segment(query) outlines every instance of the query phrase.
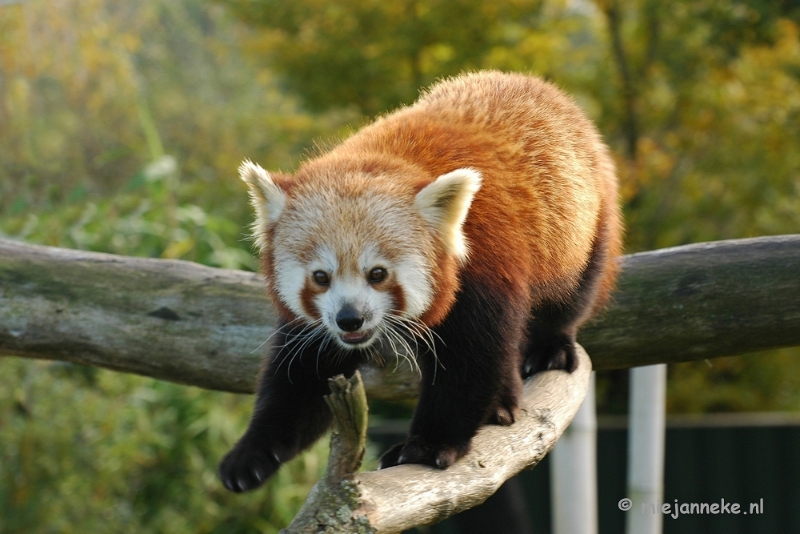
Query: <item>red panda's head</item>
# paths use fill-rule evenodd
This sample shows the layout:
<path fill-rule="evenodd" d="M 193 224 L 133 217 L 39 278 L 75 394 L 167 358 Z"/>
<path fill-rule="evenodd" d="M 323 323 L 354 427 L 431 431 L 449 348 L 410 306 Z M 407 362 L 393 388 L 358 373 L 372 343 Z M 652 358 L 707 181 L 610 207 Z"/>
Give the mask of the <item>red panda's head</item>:
<path fill-rule="evenodd" d="M 320 327 L 344 348 L 365 348 L 382 339 L 391 344 L 400 324 L 438 323 L 444 315 L 428 313 L 437 306 L 452 306 L 457 288 L 457 265 L 467 260 L 468 246 L 462 228 L 471 203 L 481 184 L 480 174 L 472 169 L 457 169 L 430 181 L 410 179 L 391 172 L 379 173 L 349 170 L 294 177 L 272 176 L 259 166 L 245 160 L 240 169 L 241 177 L 249 186 L 251 200 L 256 213 L 254 231 L 269 292 L 279 308 L 310 324 Z"/>

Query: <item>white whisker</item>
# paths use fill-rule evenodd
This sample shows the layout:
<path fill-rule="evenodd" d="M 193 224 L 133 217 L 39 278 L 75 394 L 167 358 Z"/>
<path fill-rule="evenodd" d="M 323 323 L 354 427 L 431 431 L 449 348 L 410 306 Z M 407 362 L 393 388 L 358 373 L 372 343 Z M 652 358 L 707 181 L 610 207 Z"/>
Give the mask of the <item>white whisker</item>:
<path fill-rule="evenodd" d="M 274 329 L 272 333 L 257 347 L 249 354 L 253 354 L 258 351 L 262 348 L 277 334 L 282 332 L 284 328 L 289 326 L 302 320 L 301 318 L 296 318 L 284 324 L 279 327 Z"/>
<path fill-rule="evenodd" d="M 321 331 L 321 327 L 318 325 L 316 325 L 309 334 L 306 335 L 304 340 L 300 343 L 298 347 L 293 350 L 293 355 L 288 364 L 287 369 L 287 375 L 288 373 L 290 384 L 291 382 L 291 368 L 292 364 L 296 357 L 301 356 L 306 347 L 316 339 L 320 335 Z"/>
<path fill-rule="evenodd" d="M 436 339 L 444 346 L 444 342 L 438 334 L 426 325 L 420 321 L 402 316 L 398 310 L 392 310 L 392 313 L 387 314 L 385 318 L 387 325 L 391 325 L 391 328 L 395 335 L 403 339 L 404 344 L 408 348 L 409 352 L 415 355 L 419 353 L 419 342 L 420 340 L 435 359 L 433 382 L 435 382 L 437 371 L 439 366 L 446 370 L 438 356 L 436 348 Z M 401 329 L 409 335 L 414 341 L 416 351 L 413 352 L 403 336 L 398 335 L 397 328 Z"/>
<path fill-rule="evenodd" d="M 390 324 L 386 324 L 384 331 L 385 335 L 384 339 L 391 345 L 391 349 L 395 355 L 395 366 L 392 372 L 396 372 L 399 366 L 400 358 L 402 357 L 407 358 L 397 347 L 394 342 L 393 337 L 397 337 L 397 332 L 394 331 L 394 327 Z"/>
<path fill-rule="evenodd" d="M 322 330 L 323 330 L 322 334 L 324 338 L 322 342 L 319 344 L 316 359 L 316 373 L 319 378 L 319 364 L 320 358 L 322 351 L 326 349 L 329 344 L 331 340 L 331 335 L 325 335 L 327 332 L 323 326 Z"/>
<path fill-rule="evenodd" d="M 411 370 L 421 374 L 421 370 L 417 361 L 417 357 L 419 352 L 419 346 L 418 339 L 420 335 L 417 328 L 413 328 L 403 319 L 394 315 L 386 315 L 383 329 L 384 337 L 389 344 L 397 356 L 395 372 L 399 363 L 399 359 L 402 358 L 408 363 Z M 415 345 L 414 349 L 410 346 L 408 337 L 412 339 Z M 407 334 L 403 336 L 403 331 Z M 428 343 L 423 339 L 428 347 Z M 430 352 L 435 353 L 435 349 Z"/>
<path fill-rule="evenodd" d="M 281 357 L 275 369 L 276 373 L 288 358 L 287 375 L 291 384 L 291 367 L 295 358 L 300 355 L 307 346 L 314 340 L 323 333 L 323 328 L 321 324 L 321 320 L 317 320 L 310 323 L 303 324 L 299 332 L 290 331 L 283 334 L 286 336 L 286 341 L 282 344 L 273 348 L 276 355 L 280 354 L 285 349 L 291 346 L 291 349 Z M 278 330 L 281 330 L 292 323 L 288 323 Z"/>

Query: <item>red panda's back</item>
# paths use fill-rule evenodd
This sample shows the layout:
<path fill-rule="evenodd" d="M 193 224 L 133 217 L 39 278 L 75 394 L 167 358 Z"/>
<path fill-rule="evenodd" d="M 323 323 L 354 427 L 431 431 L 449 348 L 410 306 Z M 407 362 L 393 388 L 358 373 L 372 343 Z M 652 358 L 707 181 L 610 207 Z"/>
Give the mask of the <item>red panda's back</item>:
<path fill-rule="evenodd" d="M 463 166 L 480 170 L 484 182 L 473 202 L 464 227 L 470 246 L 470 259 L 462 274 L 490 282 L 497 291 L 513 291 L 521 285 L 531 288 L 534 299 L 547 298 L 555 301 L 575 287 L 590 255 L 596 237 L 608 241 L 609 263 L 620 253 L 620 221 L 614 165 L 596 129 L 579 107 L 556 87 L 537 78 L 516 74 L 482 72 L 450 78 L 432 87 L 417 103 L 380 119 L 339 146 L 334 152 L 399 158 L 423 169 L 431 179 Z M 611 289 L 617 268 L 610 268 L 602 286 Z"/>

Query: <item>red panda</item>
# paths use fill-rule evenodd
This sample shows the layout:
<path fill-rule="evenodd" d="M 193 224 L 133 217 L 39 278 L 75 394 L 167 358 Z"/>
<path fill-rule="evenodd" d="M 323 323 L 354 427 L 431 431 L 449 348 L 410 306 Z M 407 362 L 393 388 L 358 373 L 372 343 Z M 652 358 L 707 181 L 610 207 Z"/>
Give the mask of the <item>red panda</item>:
<path fill-rule="evenodd" d="M 324 402 L 329 377 L 342 373 L 350 376 L 361 362 L 386 350 L 410 351 L 422 374 L 420 395 L 407 440 L 383 454 L 380 468 L 415 462 L 445 469 L 468 451 L 471 439 L 482 424 L 513 424 L 523 379 L 542 369 L 574 370 L 576 329 L 606 302 L 615 280 L 621 245 L 621 224 L 614 165 L 597 131 L 574 102 L 549 83 L 527 75 L 480 72 L 447 79 L 433 86 L 414 104 L 380 118 L 330 150 L 304 162 L 294 175 L 268 172 L 246 160 L 240 169 L 257 216 L 254 228 L 267 290 L 281 318 L 259 383 L 254 413 L 246 433 L 220 463 L 220 476 L 227 489 L 240 492 L 260 486 L 284 462 L 312 444 L 329 427 L 332 417 Z"/>

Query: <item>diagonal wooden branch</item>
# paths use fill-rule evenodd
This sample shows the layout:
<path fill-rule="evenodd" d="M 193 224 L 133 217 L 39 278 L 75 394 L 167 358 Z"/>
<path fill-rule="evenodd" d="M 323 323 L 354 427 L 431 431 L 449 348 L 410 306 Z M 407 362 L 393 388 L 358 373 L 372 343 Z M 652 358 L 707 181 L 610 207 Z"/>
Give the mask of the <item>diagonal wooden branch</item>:
<path fill-rule="evenodd" d="M 258 274 L 206 267 L 185 261 L 143 259 L 31 245 L 0 238 L 0 355 L 61 360 L 115 369 L 208 388 L 242 392 L 252 392 L 264 343 L 271 333 L 275 319 Z M 583 329 L 579 336 L 598 370 L 716 357 L 800 344 L 800 234 L 699 244 L 625 256 L 618 288 L 607 311 Z M 417 376 L 412 373 L 394 372 L 368 367 L 361 369 L 370 398 L 408 398 L 416 395 Z"/>
<path fill-rule="evenodd" d="M 350 381 L 340 377 L 331 384 L 332 393 L 328 400 L 335 413 L 335 428 L 332 438 L 331 455 L 326 476 L 314 487 L 300 513 L 284 532 L 288 534 L 377 532 L 396 533 L 412 527 L 435 523 L 479 504 L 490 496 L 507 480 L 524 469 L 533 467 L 549 452 L 571 421 L 587 393 L 591 371 L 591 362 L 583 349 L 579 347 L 579 364 L 576 372 L 550 371 L 537 374 L 525 383 L 520 418 L 510 427 L 484 426 L 473 440 L 472 449 L 465 457 L 444 471 L 412 464 L 379 471 L 356 474 L 362 457 L 366 430 L 366 402 L 358 374 Z"/>

